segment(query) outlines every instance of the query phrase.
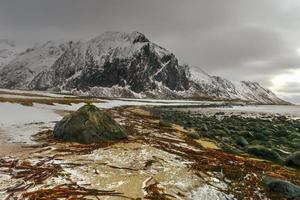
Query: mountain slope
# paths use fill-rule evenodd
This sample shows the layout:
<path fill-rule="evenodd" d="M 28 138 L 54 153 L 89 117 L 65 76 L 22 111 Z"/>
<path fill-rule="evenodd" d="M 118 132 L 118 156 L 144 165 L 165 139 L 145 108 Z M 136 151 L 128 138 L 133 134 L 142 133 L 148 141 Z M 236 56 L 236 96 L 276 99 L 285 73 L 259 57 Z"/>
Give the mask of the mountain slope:
<path fill-rule="evenodd" d="M 238 99 L 253 102 L 265 104 L 286 104 L 286 102 L 279 98 L 273 93 L 269 90 L 264 88 L 257 82 L 243 81 L 234 83 L 224 78 L 216 76 L 211 76 L 203 71 L 197 69 L 197 71 L 191 70 L 189 74 L 192 86 L 187 93 L 190 96 L 198 97 L 196 96 L 205 97 L 205 96 L 214 97 L 220 99 Z"/>
<path fill-rule="evenodd" d="M 137 93 L 157 89 L 157 82 L 161 82 L 165 86 L 171 90 L 183 90 L 188 89 L 189 82 L 185 72 L 184 68 L 179 65 L 176 57 L 165 49 L 149 41 L 145 36 L 138 32 L 134 32 L 130 34 L 115 32 L 107 32 L 85 43 L 75 44 L 66 49 L 64 53 L 53 65 L 50 70 L 38 74 L 29 85 L 31 89 L 49 89 L 58 88 L 62 90 L 68 90 L 75 89 L 84 91 L 88 90 L 92 87 L 111 87 L 116 86 L 123 87 L 128 86 L 132 92 Z"/>
<path fill-rule="evenodd" d="M 202 97 L 210 97 L 218 99 L 238 99 L 262 103 L 285 103 L 270 91 L 263 88 L 258 83 L 246 82 L 242 82 L 235 84 L 228 80 L 223 78 L 209 75 L 201 70 L 197 72 L 192 70 L 187 66 L 180 65 L 175 55 L 162 47 L 152 42 L 144 35 L 138 32 L 127 33 L 121 32 L 106 32 L 86 42 L 77 41 L 63 42 L 57 42 L 51 41 L 27 50 L 17 56 L 4 67 L 0 71 L 0 87 L 36 90 L 70 91 L 74 93 L 99 96 L 112 97 L 161 98 L 179 98 Z"/>
<path fill-rule="evenodd" d="M 29 48 L 22 52 L 18 54 L 6 65 L 0 70 L 0 86 L 6 88 L 12 88 L 27 89 L 27 86 L 34 76 L 45 69 L 49 68 L 59 58 L 66 48 L 66 44 L 61 42 L 53 41 L 49 41 L 42 44 L 35 45 L 33 48 Z"/>
<path fill-rule="evenodd" d="M 0 69 L 4 66 L 8 64 L 10 61 L 14 59 L 17 53 L 16 47 L 14 42 L 9 40 L 0 39 Z"/>

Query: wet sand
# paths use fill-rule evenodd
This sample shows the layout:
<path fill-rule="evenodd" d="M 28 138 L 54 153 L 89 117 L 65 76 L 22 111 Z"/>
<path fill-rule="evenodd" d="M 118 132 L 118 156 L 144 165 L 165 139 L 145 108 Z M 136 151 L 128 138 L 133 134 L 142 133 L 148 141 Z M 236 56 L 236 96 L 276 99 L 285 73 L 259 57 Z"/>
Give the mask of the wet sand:
<path fill-rule="evenodd" d="M 5 136 L 3 131 L 1 129 L 0 131 L 0 158 L 2 157 L 15 156 L 22 157 L 26 157 L 28 156 L 30 152 L 29 148 L 26 148 L 26 145 L 22 143 L 14 143 L 10 141 L 10 139 Z"/>

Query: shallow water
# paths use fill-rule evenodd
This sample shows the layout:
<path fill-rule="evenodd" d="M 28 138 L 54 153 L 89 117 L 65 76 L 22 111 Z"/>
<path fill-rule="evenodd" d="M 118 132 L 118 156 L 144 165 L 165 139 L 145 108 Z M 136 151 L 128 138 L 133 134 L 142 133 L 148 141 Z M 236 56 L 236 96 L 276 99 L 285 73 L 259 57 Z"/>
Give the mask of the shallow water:
<path fill-rule="evenodd" d="M 258 113 L 275 114 L 291 116 L 296 118 L 300 118 L 300 106 L 298 105 L 250 105 L 246 106 L 238 106 L 219 108 L 210 108 L 215 110 L 215 109 L 223 111 L 236 112 L 254 113 Z"/>

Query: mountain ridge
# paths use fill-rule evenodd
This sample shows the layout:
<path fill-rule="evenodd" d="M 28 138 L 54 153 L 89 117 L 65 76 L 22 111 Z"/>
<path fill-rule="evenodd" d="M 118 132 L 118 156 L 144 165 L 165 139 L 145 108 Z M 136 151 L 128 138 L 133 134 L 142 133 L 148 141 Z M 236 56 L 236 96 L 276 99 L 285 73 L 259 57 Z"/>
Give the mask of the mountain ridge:
<path fill-rule="evenodd" d="M 267 104 L 284 104 L 288 103 L 279 98 L 269 90 L 264 88 L 257 83 L 244 81 L 235 84 L 224 78 L 210 75 L 203 71 L 196 72 L 188 66 L 180 65 L 178 60 L 175 55 L 166 49 L 150 41 L 144 34 L 135 31 L 130 33 L 122 32 L 106 32 L 85 42 L 81 41 L 56 42 L 50 41 L 26 50 L 18 54 L 9 62 L 0 68 L 0 87 L 14 89 L 40 90 L 67 91 L 79 94 L 92 95 L 102 97 L 168 98 L 180 98 L 209 97 L 217 99 L 225 99 L 229 100 L 236 99 L 253 102 Z"/>

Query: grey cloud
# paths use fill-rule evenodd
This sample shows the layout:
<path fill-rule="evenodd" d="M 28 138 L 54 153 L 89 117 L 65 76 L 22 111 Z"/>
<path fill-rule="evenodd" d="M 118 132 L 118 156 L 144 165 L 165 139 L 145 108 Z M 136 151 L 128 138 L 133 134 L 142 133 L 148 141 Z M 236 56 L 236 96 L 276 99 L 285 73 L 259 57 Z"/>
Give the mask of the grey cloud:
<path fill-rule="evenodd" d="M 300 83 L 298 82 L 290 82 L 286 84 L 285 84 L 284 88 L 279 88 L 278 91 L 279 92 L 287 93 L 292 94 L 292 93 L 297 94 L 299 94 L 300 88 Z"/>

